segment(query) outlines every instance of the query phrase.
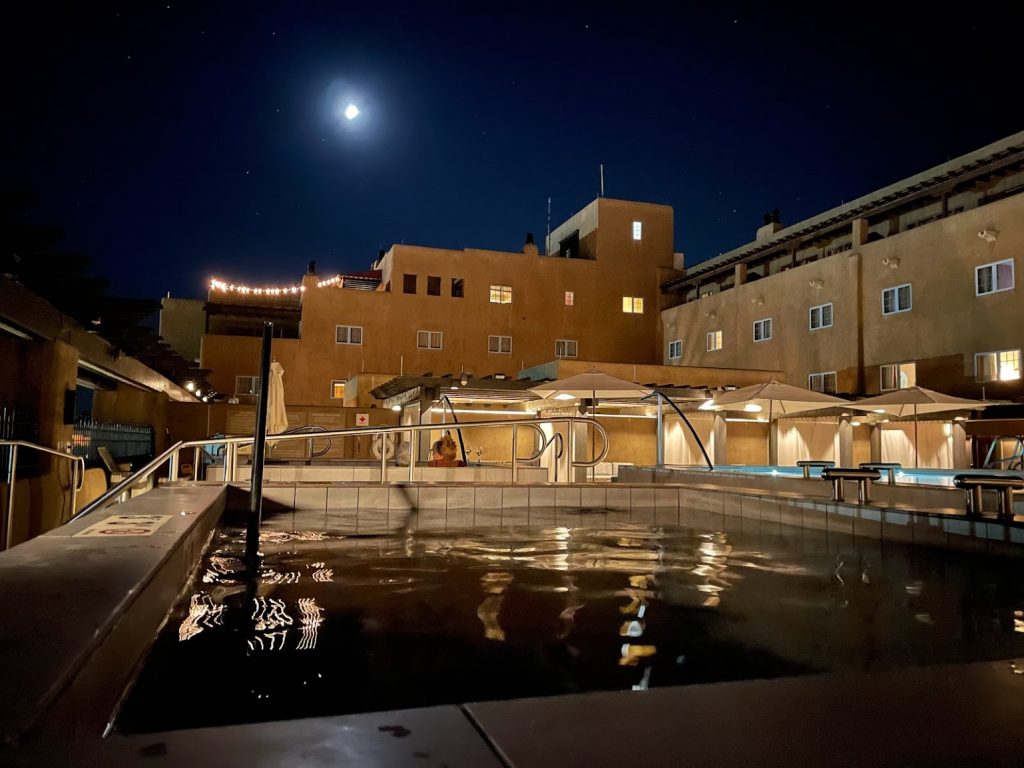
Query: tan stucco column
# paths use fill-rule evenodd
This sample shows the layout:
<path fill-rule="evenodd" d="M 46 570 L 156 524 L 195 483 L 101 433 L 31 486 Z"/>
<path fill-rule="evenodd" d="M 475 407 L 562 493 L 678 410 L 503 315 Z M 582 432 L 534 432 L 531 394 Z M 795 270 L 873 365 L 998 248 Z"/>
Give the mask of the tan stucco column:
<path fill-rule="evenodd" d="M 952 421 L 952 460 L 953 468 L 959 469 L 964 468 L 970 468 L 971 464 L 971 452 L 963 422 Z"/>
<path fill-rule="evenodd" d="M 712 433 L 712 460 L 714 465 L 728 464 L 727 453 L 727 424 L 724 414 L 715 412 Z"/>
<path fill-rule="evenodd" d="M 840 417 L 838 427 L 838 440 L 839 444 L 838 449 L 837 464 L 842 467 L 851 467 L 855 466 L 854 462 L 852 417 Z"/>
<path fill-rule="evenodd" d="M 768 466 L 778 466 L 778 461 L 779 424 L 778 420 L 772 420 L 769 424 Z"/>
<path fill-rule="evenodd" d="M 881 444 L 881 427 L 878 425 L 872 425 L 870 428 L 870 461 L 874 463 L 878 463 L 882 461 Z"/>

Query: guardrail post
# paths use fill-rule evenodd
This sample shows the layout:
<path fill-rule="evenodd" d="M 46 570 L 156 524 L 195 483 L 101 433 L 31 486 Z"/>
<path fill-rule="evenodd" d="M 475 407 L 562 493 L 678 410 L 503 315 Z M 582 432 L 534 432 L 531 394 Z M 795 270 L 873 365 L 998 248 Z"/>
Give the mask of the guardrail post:
<path fill-rule="evenodd" d="M 3 550 L 10 548 L 13 529 L 14 505 L 15 496 L 16 476 L 17 445 L 10 446 L 8 471 L 8 493 Z"/>
<path fill-rule="evenodd" d="M 168 479 L 170 483 L 178 480 L 179 472 L 179 455 L 180 451 L 176 451 L 169 456 L 168 471 Z"/>
<path fill-rule="evenodd" d="M 576 422 L 574 418 L 570 418 L 567 424 L 568 427 L 567 432 L 567 476 L 563 482 L 571 484 L 575 481 L 576 441 L 576 437 L 575 430 Z"/>
<path fill-rule="evenodd" d="M 517 440 L 518 425 L 512 424 L 512 435 L 511 444 L 512 448 L 511 467 L 511 482 L 513 485 L 517 484 L 518 480 Z"/>
<path fill-rule="evenodd" d="M 417 446 L 416 434 L 416 430 L 410 428 L 409 435 L 409 454 L 408 458 L 409 464 L 409 483 L 415 482 L 415 474 Z"/>
<path fill-rule="evenodd" d="M 73 517 L 76 511 L 76 506 L 78 474 L 78 460 L 70 460 L 70 474 L 69 472 L 71 486 L 70 491 L 70 503 L 71 509 L 68 518 Z"/>
<path fill-rule="evenodd" d="M 661 392 L 657 392 L 656 432 L 657 436 L 656 449 L 656 465 L 659 467 L 664 467 L 665 459 L 665 442 L 664 433 L 663 404 Z"/>
<path fill-rule="evenodd" d="M 381 455 L 381 484 L 384 485 L 387 481 L 387 442 L 385 438 L 385 433 L 381 432 L 371 440 L 375 440 L 379 436 L 381 443 L 380 453 Z"/>

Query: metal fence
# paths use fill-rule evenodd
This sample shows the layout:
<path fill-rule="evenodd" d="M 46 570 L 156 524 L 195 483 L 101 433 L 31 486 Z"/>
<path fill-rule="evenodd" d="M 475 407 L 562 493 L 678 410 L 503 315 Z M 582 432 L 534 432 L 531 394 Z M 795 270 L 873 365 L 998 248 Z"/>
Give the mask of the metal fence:
<path fill-rule="evenodd" d="M 72 453 L 83 458 L 91 465 L 101 463 L 97 449 L 105 446 L 116 460 L 131 457 L 152 456 L 154 449 L 154 431 L 152 426 L 119 422 L 100 421 L 89 418 L 84 418 L 75 423 L 72 439 Z"/>

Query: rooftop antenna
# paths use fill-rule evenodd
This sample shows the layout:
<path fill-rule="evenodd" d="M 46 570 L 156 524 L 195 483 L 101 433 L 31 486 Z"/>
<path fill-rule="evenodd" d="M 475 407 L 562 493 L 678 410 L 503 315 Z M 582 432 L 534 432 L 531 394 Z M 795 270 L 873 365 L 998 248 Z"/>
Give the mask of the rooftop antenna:
<path fill-rule="evenodd" d="M 551 218 L 551 197 L 549 196 L 547 200 L 547 229 L 545 243 L 545 255 L 549 255 L 550 251 Z"/>
<path fill-rule="evenodd" d="M 604 176 L 604 168 L 602 162 L 599 167 L 600 169 L 600 197 L 604 197 L 605 193 Z"/>

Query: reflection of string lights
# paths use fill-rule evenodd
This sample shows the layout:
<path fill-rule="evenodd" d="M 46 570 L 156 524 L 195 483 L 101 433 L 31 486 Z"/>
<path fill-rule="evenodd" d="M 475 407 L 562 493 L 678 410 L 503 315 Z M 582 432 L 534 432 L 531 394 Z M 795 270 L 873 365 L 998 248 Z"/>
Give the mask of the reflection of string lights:
<path fill-rule="evenodd" d="M 196 593 L 192 595 L 190 601 L 189 612 L 187 616 L 182 622 L 178 630 L 179 641 L 187 641 L 204 630 L 214 626 L 222 624 L 225 606 L 214 603 L 209 595 Z"/>
<path fill-rule="evenodd" d="M 303 598 L 296 601 L 300 615 L 299 619 L 300 627 L 300 638 L 295 650 L 311 650 L 317 645 L 318 631 L 324 620 L 323 615 L 324 609 L 318 606 L 314 598 Z"/>
<path fill-rule="evenodd" d="M 254 287 L 238 284 L 230 284 L 224 281 L 211 278 L 210 285 L 211 290 L 229 293 L 237 293 L 243 295 L 270 296 L 291 295 L 296 295 L 305 291 L 305 287 L 300 285 L 295 286 L 275 287 Z"/>
<path fill-rule="evenodd" d="M 254 611 L 252 615 L 255 630 L 259 631 L 276 629 L 293 624 L 293 620 L 286 611 L 284 601 L 272 598 L 256 597 L 254 601 Z"/>

